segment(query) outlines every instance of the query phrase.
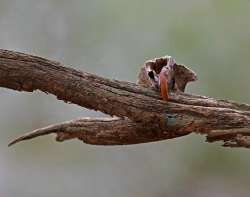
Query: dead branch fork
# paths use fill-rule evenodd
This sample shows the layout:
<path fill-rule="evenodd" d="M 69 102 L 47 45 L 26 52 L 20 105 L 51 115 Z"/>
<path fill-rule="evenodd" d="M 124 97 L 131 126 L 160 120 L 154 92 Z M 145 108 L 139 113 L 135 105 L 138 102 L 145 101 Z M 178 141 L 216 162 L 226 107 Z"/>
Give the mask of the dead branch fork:
<path fill-rule="evenodd" d="M 30 132 L 9 143 L 12 144 L 39 136 L 54 133 L 57 135 L 57 140 L 60 141 L 77 138 L 89 144 L 102 145 L 124 145 L 150 142 L 174 138 L 186 135 L 193 132 L 206 135 L 209 142 L 220 141 L 224 141 L 224 146 L 235 147 L 250 147 L 250 105 L 237 103 L 225 100 L 218 100 L 203 96 L 194 95 L 183 93 L 171 93 L 168 103 L 160 99 L 159 92 L 151 89 L 142 87 L 137 84 L 115 80 L 111 80 L 92 74 L 75 70 L 64 66 L 61 63 L 34 56 L 16 52 L 4 50 L 0 50 L 0 87 L 3 87 L 19 91 L 26 91 L 30 92 L 37 90 L 56 95 L 59 100 L 72 103 L 91 109 L 101 111 L 112 116 L 116 116 L 121 118 L 102 118 L 96 119 L 84 118 L 53 125 Z"/>

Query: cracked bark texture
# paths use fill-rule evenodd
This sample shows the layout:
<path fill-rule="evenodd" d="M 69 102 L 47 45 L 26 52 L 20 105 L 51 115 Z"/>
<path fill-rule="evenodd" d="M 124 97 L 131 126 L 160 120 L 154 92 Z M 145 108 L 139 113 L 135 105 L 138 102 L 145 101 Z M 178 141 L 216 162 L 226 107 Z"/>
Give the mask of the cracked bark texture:
<path fill-rule="evenodd" d="M 172 93 L 168 102 L 162 101 L 158 92 L 151 89 L 141 87 L 133 83 L 106 79 L 96 75 L 76 70 L 65 66 L 58 62 L 26 54 L 4 50 L 0 50 L 0 87 L 3 87 L 19 91 L 26 91 L 31 92 L 37 90 L 56 95 L 58 99 L 66 102 L 73 103 L 91 109 L 101 111 L 112 116 L 114 115 L 120 118 L 98 119 L 88 119 L 84 118 L 54 125 L 28 133 L 13 141 L 11 144 L 27 139 L 56 132 L 58 141 L 61 141 L 74 138 L 78 138 L 86 143 L 100 145 L 121 145 L 143 143 L 168 139 L 183 136 L 193 132 L 207 135 L 208 142 L 224 141 L 224 146 L 235 147 L 250 147 L 250 106 L 246 104 L 242 104 L 226 100 L 219 100 L 203 96 L 181 93 Z"/>

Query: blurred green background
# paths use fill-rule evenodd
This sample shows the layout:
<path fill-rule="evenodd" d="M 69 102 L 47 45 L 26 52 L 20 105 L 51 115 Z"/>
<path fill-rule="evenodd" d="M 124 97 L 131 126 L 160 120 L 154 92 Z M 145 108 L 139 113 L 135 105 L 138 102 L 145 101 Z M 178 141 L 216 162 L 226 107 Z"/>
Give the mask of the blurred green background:
<path fill-rule="evenodd" d="M 249 79 L 250 65 L 250 1 L 214 0 L 187 1 L 173 0 L 138 1 L 134 0 L 121 1 L 117 0 L 42 0 L 0 0 L 0 48 L 21 51 L 60 61 L 74 68 L 98 74 L 110 78 L 136 82 L 138 69 L 145 60 L 168 54 L 174 56 L 178 62 L 187 64 L 199 75 L 199 81 L 188 86 L 188 91 L 193 93 L 207 95 L 217 98 L 227 98 L 241 102 L 250 103 Z M 76 140 L 59 143 L 54 142 L 52 136 L 43 137 L 8 148 L 7 143 L 16 136 L 28 131 L 54 123 L 86 116 L 94 117 L 104 115 L 56 100 L 54 96 L 39 92 L 31 93 L 19 93 L 0 87 L 0 197 L 24 197 L 43 196 L 52 197 L 59 196 L 63 197 L 74 196 L 99 197 L 97 196 L 122 197 L 132 196 L 141 197 L 176 197 L 241 196 L 250 196 L 250 150 L 223 148 L 216 144 L 204 143 L 205 137 L 197 135 L 192 135 L 178 139 L 140 145 L 108 147 L 86 145 Z"/>

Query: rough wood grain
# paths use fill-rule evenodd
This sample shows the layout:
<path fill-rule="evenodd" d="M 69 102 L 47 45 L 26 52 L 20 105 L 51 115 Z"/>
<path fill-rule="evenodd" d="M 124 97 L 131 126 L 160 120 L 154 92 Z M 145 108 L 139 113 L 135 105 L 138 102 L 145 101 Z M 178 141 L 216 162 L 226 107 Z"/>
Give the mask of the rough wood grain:
<path fill-rule="evenodd" d="M 88 144 L 103 145 L 122 145 L 135 144 L 149 142 L 157 141 L 161 140 L 175 138 L 186 134 L 178 134 L 174 132 L 162 132 L 158 133 L 157 129 L 153 127 L 146 127 L 142 124 L 133 122 L 128 119 L 112 118 L 81 118 L 81 119 L 69 121 L 53 125 L 43 128 L 35 130 L 20 137 L 12 141 L 9 145 L 11 145 L 21 141 L 31 139 L 39 136 L 46 135 L 53 133 L 57 134 L 56 141 L 62 141 L 77 138 Z"/>
<path fill-rule="evenodd" d="M 65 67 L 61 63 L 34 56 L 11 51 L 0 50 L 0 86 L 20 91 L 30 91 L 38 90 L 56 95 L 59 100 L 76 104 L 94 110 L 98 110 L 111 115 L 115 115 L 124 119 L 103 121 L 101 120 L 82 120 L 81 123 L 86 122 L 86 125 L 78 127 L 77 132 L 73 129 L 69 132 L 71 127 L 61 127 L 56 125 L 57 130 L 46 131 L 46 129 L 41 129 L 46 134 L 55 132 L 59 135 L 58 139 L 79 138 L 87 143 L 111 145 L 116 144 L 131 144 L 161 140 L 180 136 L 195 132 L 207 135 L 207 140 L 211 142 L 221 140 L 225 142 L 224 146 L 239 147 L 250 147 L 250 106 L 246 104 L 240 104 L 225 100 L 218 100 L 203 96 L 180 93 L 170 95 L 170 102 L 165 102 L 160 99 L 159 93 L 149 89 L 143 88 L 133 83 L 119 81 L 106 79 L 99 76 Z M 112 132 L 112 137 L 100 137 L 107 132 L 107 136 Z M 121 127 L 110 128 L 118 122 Z M 79 125 L 79 121 L 73 121 L 72 124 Z M 33 137 L 37 136 L 32 133 Z M 92 121 L 92 125 L 88 123 Z M 64 137 L 61 133 L 65 133 Z"/>

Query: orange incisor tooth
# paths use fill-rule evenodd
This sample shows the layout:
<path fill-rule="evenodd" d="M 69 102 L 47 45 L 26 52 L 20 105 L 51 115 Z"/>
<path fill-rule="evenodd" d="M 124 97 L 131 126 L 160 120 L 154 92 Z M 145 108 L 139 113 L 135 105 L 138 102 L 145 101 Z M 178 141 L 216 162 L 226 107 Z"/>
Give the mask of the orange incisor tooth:
<path fill-rule="evenodd" d="M 162 99 L 166 101 L 168 100 L 168 81 L 166 76 L 162 73 L 160 73 L 160 90 Z"/>

